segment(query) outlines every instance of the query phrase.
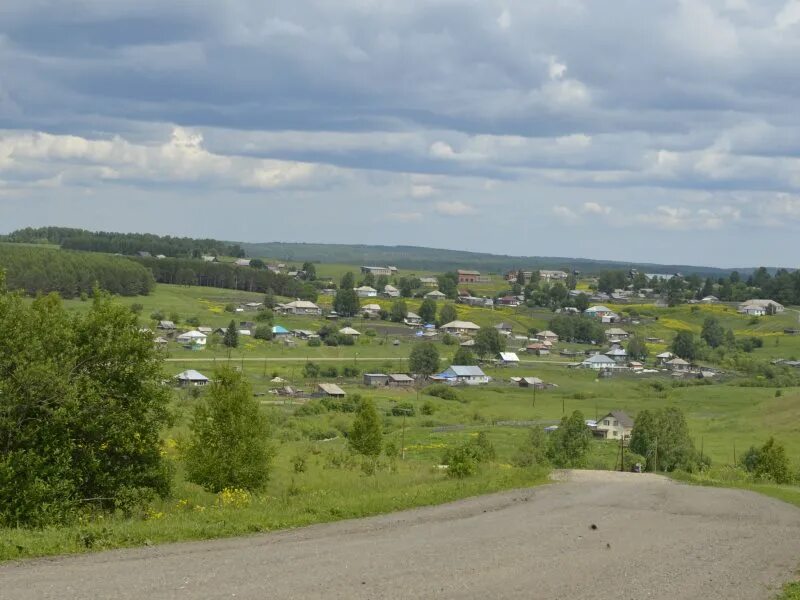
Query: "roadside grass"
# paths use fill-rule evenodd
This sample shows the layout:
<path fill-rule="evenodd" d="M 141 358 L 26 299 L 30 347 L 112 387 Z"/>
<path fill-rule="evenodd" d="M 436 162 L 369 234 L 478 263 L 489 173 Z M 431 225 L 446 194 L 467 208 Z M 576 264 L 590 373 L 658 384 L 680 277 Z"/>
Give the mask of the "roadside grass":
<path fill-rule="evenodd" d="M 784 587 L 780 595 L 775 600 L 800 600 L 800 581 L 797 582 L 787 583 Z"/>

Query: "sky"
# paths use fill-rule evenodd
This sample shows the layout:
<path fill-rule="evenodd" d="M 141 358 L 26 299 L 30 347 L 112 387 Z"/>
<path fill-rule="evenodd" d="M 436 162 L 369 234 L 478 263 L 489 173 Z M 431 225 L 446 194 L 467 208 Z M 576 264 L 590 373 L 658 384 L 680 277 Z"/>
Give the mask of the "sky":
<path fill-rule="evenodd" d="M 800 0 L 521 0 L 174 0 L 1 0 L 0 5 L 0 233 L 26 226 L 57 225 L 250 241 L 291 241 L 417 245 L 519 255 L 562 256 L 718 266 L 798 266 L 800 219 Z"/>

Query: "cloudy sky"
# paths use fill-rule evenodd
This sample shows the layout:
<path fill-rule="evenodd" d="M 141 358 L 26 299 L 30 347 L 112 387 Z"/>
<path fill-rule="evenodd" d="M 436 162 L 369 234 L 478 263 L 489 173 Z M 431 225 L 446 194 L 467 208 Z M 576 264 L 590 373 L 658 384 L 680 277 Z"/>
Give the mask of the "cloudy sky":
<path fill-rule="evenodd" d="M 505 253 L 733 266 L 772 265 L 797 267 L 800 226 L 800 0 L 507 0 L 180 0 L 1 0 L 0 5 L 0 233 L 24 226 L 51 224 L 244 240 L 408 244 Z"/>

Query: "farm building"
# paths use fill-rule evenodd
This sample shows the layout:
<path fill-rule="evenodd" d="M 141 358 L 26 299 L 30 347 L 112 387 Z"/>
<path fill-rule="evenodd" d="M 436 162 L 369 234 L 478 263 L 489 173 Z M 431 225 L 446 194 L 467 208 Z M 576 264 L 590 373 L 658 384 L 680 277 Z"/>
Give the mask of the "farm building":
<path fill-rule="evenodd" d="M 422 318 L 417 314 L 409 311 L 404 319 L 404 324 L 411 326 L 418 326 L 422 324 Z"/>
<path fill-rule="evenodd" d="M 372 304 L 367 304 L 361 307 L 361 310 L 363 314 L 369 317 L 377 317 L 381 311 L 381 307 L 379 304 L 371 303 Z"/>
<path fill-rule="evenodd" d="M 420 280 L 421 286 L 429 288 L 434 288 L 438 287 L 438 280 L 433 277 L 421 277 Z"/>
<path fill-rule="evenodd" d="M 497 304 L 501 306 L 513 307 L 517 307 L 521 305 L 522 301 L 516 296 L 503 296 L 497 300 Z"/>
<path fill-rule="evenodd" d="M 613 341 L 627 340 L 629 337 L 629 333 L 624 330 L 620 328 L 610 328 L 605 331 L 605 335 L 608 340 Z"/>
<path fill-rule="evenodd" d="M 384 374 L 376 373 L 365 373 L 363 376 L 363 384 L 367 386 L 376 387 L 383 386 L 387 385 L 389 380 L 388 375 Z"/>
<path fill-rule="evenodd" d="M 770 299 L 751 299 L 741 303 L 739 309 L 741 313 L 744 306 L 760 307 L 764 310 L 764 314 L 778 314 L 784 312 L 785 308 L 782 304 Z"/>
<path fill-rule="evenodd" d="M 610 316 L 614 314 L 612 310 L 607 307 L 603 305 L 596 305 L 586 309 L 584 312 L 584 315 L 594 318 L 601 318 Z"/>
<path fill-rule="evenodd" d="M 508 333 L 512 332 L 513 328 L 512 324 L 504 322 L 502 322 L 496 325 L 493 327 L 501 332 L 505 332 Z"/>
<path fill-rule="evenodd" d="M 567 272 L 559 270 L 540 270 L 539 275 L 541 280 L 546 282 L 553 281 L 562 281 L 566 280 L 569 276 Z"/>
<path fill-rule="evenodd" d="M 539 378 L 535 377 L 523 377 L 519 378 L 511 378 L 516 380 L 519 386 L 525 388 L 529 388 L 544 389 L 545 385 L 544 381 Z"/>
<path fill-rule="evenodd" d="M 613 360 L 617 363 L 622 364 L 627 361 L 627 352 L 623 347 L 615 346 L 605 353 L 605 355 Z"/>
<path fill-rule="evenodd" d="M 317 386 L 318 393 L 331 397 L 336 397 L 341 398 L 346 396 L 345 391 L 337 385 L 332 383 L 318 383 Z"/>
<path fill-rule="evenodd" d="M 498 364 L 505 366 L 515 366 L 519 364 L 520 360 L 517 354 L 513 352 L 499 352 Z"/>
<path fill-rule="evenodd" d="M 473 366 L 453 365 L 441 373 L 431 377 L 435 381 L 441 381 L 450 384 L 462 384 L 473 385 L 488 384 L 491 379 L 477 366 Z"/>
<path fill-rule="evenodd" d="M 190 369 L 182 372 L 175 376 L 176 379 L 181 387 L 198 386 L 202 386 L 207 385 L 210 381 L 205 375 L 195 370 Z"/>
<path fill-rule="evenodd" d="M 457 270 L 458 279 L 458 283 L 476 283 L 480 278 L 480 272 L 476 271 L 468 270 Z"/>
<path fill-rule="evenodd" d="M 290 333 L 291 332 L 284 327 L 280 325 L 274 325 L 271 330 L 273 337 L 277 339 L 289 337 Z"/>
<path fill-rule="evenodd" d="M 666 351 L 655 356 L 657 366 L 662 366 L 666 364 L 666 363 L 674 358 L 674 354 L 668 351 Z"/>
<path fill-rule="evenodd" d="M 533 343 L 526 346 L 526 350 L 528 353 L 535 354 L 541 356 L 550 354 L 550 349 L 543 341 L 538 343 Z"/>
<path fill-rule="evenodd" d="M 543 342 L 548 341 L 552 343 L 556 343 L 559 339 L 558 335 L 553 332 L 554 331 L 547 330 L 539 332 L 535 335 L 536 339 L 537 339 Z"/>
<path fill-rule="evenodd" d="M 177 328 L 174 322 L 169 320 L 160 320 L 157 326 L 157 329 L 167 331 L 173 331 Z"/>
<path fill-rule="evenodd" d="M 391 372 L 388 376 L 388 385 L 391 387 L 408 387 L 413 386 L 415 382 L 414 378 L 413 378 L 406 374 L 401 373 L 397 373 L 393 374 Z"/>
<path fill-rule="evenodd" d="M 738 312 L 745 315 L 758 317 L 767 315 L 767 309 L 763 306 L 752 304 L 747 304 L 739 307 Z"/>
<path fill-rule="evenodd" d="M 396 298 L 400 297 L 400 291 L 395 287 L 389 284 L 384 286 L 383 295 L 389 298 Z"/>
<path fill-rule="evenodd" d="M 339 333 L 346 336 L 350 336 L 354 338 L 358 338 L 361 334 L 358 331 L 351 327 L 345 327 L 341 329 L 340 328 Z"/>
<path fill-rule="evenodd" d="M 397 272 L 397 268 L 390 266 L 383 267 L 369 266 L 361 266 L 361 273 L 366 275 L 367 274 L 371 274 L 377 277 L 380 276 L 391 276 Z"/>
<path fill-rule="evenodd" d="M 679 357 L 677 357 L 670 360 L 665 363 L 665 364 L 668 369 L 673 372 L 688 372 L 691 366 L 690 363 Z"/>
<path fill-rule="evenodd" d="M 435 301 L 444 300 L 448 297 L 445 294 L 438 290 L 433 290 L 427 293 L 426 293 L 424 297 Z"/>

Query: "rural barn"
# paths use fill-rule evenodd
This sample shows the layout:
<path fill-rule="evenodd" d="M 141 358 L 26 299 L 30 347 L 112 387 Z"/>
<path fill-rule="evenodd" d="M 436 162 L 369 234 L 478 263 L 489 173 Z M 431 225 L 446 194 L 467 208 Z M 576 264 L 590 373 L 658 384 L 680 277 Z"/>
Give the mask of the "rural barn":
<path fill-rule="evenodd" d="M 386 374 L 374 373 L 365 373 L 363 376 L 363 384 L 367 386 L 377 387 L 380 386 L 384 386 L 388 384 L 389 378 Z"/>
<path fill-rule="evenodd" d="M 415 380 L 407 374 L 388 374 L 388 385 L 391 387 L 408 387 L 413 386 Z"/>
<path fill-rule="evenodd" d="M 328 383 L 319 383 L 317 386 L 318 391 L 323 395 L 331 397 L 344 398 L 346 395 L 345 391 L 336 384 Z"/>
<path fill-rule="evenodd" d="M 195 370 L 190 369 L 176 375 L 175 378 L 181 387 L 198 386 L 202 386 L 207 385 L 210 381 L 207 377 Z"/>

